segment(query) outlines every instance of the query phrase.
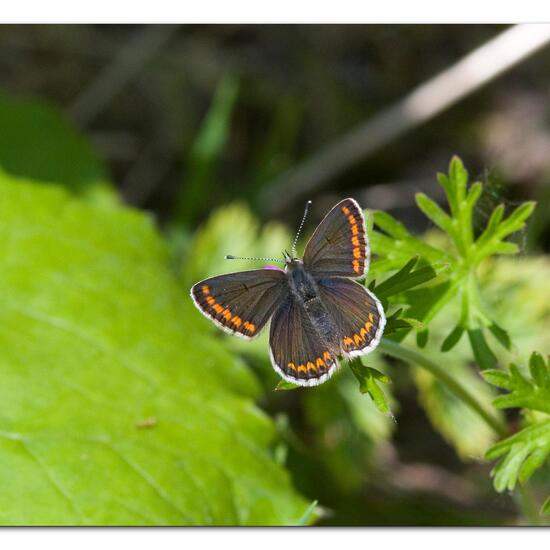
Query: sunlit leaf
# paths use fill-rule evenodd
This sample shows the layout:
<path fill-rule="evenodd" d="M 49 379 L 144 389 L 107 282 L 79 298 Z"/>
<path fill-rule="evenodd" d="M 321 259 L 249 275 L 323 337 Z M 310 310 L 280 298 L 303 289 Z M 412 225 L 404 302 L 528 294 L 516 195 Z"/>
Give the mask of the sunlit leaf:
<path fill-rule="evenodd" d="M 272 450 L 277 438 L 274 423 L 252 403 L 260 391 L 252 374 L 213 337 L 175 277 L 167 248 L 146 215 L 124 208 L 102 209 L 74 198 L 60 188 L 15 181 L 0 174 L 1 323 L 0 448 L 0 523 L 14 525 L 179 525 L 296 524 L 309 506 L 293 489 L 286 472 L 276 461 Z"/>

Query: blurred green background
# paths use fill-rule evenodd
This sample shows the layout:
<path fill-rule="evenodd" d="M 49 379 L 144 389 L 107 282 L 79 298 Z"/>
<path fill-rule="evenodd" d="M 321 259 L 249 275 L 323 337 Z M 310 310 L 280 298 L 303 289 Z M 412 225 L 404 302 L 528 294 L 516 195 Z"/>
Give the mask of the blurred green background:
<path fill-rule="evenodd" d="M 0 353 L 6 380 L 0 422 L 0 516 L 2 524 L 236 524 L 411 525 L 506 525 L 521 522 L 512 495 L 494 493 L 483 453 L 495 438 L 474 414 L 425 373 L 372 354 L 368 363 L 391 375 L 390 397 L 395 420 L 378 412 L 347 370 L 317 389 L 273 392 L 278 380 L 269 363 L 266 334 L 251 344 L 221 335 L 191 307 L 187 289 L 200 278 L 248 266 L 245 262 L 224 263 L 224 254 L 277 256 L 289 245 L 307 199 L 313 200 L 307 234 L 337 200 L 352 195 L 366 209 L 389 211 L 413 232 L 438 238 L 413 201 L 418 190 L 442 201 L 435 176 L 458 153 L 474 178 L 486 184 L 476 213 L 480 227 L 499 201 L 511 207 L 525 200 L 538 200 L 537 211 L 519 238 L 522 257 L 498 259 L 481 274 L 486 300 L 517 343 L 519 361 L 533 350 L 549 353 L 550 229 L 550 47 L 542 50 L 440 114 L 338 171 L 334 177 L 287 199 L 285 182 L 296 167 L 350 130 L 381 113 L 423 83 L 507 28 L 499 25 L 388 25 L 0 26 L 0 180 L 3 317 L 0 329 Z M 463 341 L 453 353 L 448 366 L 488 404 L 495 395 L 471 368 L 467 345 Z M 434 355 L 459 314 L 450 310 L 434 323 L 432 340 L 425 353 Z M 541 502 L 548 493 L 550 472 L 544 468 L 536 476 L 535 495 Z"/>

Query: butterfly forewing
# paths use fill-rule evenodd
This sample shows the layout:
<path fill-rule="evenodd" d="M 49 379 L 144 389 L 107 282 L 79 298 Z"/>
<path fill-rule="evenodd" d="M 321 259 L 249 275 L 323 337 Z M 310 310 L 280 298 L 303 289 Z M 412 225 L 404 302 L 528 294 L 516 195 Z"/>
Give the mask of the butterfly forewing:
<path fill-rule="evenodd" d="M 198 309 L 225 331 L 247 339 L 256 337 L 268 321 L 287 290 L 285 273 L 279 269 L 260 269 L 226 274 L 206 279 L 194 285 L 191 290 L 191 296 Z"/>
<path fill-rule="evenodd" d="M 338 276 L 354 278 L 361 278 L 367 273 L 369 261 L 369 251 L 364 217 L 361 209 L 355 200 L 349 198 L 340 202 L 326 215 L 313 234 L 306 246 L 304 256 L 304 264 L 310 273 L 317 277 L 325 277 Z"/>
<path fill-rule="evenodd" d="M 306 386 L 318 385 L 328 379 L 336 369 L 338 365 L 336 356 L 322 339 L 309 318 L 302 303 L 297 300 L 292 293 L 288 293 L 283 302 L 275 312 L 271 323 L 270 334 L 270 354 L 273 366 L 278 373 L 286 380 L 299 385 Z"/>

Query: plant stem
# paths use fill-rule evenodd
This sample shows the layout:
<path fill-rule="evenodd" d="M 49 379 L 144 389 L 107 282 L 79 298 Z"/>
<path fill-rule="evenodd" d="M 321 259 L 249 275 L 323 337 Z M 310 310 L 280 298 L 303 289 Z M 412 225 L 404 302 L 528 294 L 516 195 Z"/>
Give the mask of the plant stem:
<path fill-rule="evenodd" d="M 450 375 L 442 368 L 437 364 L 415 350 L 396 342 L 383 338 L 380 343 L 379 348 L 381 351 L 391 356 L 402 360 L 408 363 L 412 363 L 428 371 L 445 385 L 451 391 L 474 411 L 501 437 L 508 435 L 505 424 L 499 419 L 491 414 L 468 389 Z"/>
<path fill-rule="evenodd" d="M 385 353 L 408 363 L 412 363 L 428 371 L 434 376 L 481 417 L 495 432 L 500 438 L 508 435 L 505 424 L 487 410 L 467 388 L 462 385 L 437 364 L 415 350 L 396 342 L 383 338 L 378 348 Z M 518 484 L 515 494 L 515 499 L 528 525 L 541 525 L 541 522 L 534 497 L 528 487 Z"/>

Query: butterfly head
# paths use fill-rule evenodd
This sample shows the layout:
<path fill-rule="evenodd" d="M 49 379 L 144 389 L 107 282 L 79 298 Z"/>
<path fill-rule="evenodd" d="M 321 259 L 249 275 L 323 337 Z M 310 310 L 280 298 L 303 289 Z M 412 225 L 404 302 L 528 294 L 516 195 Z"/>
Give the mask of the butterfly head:
<path fill-rule="evenodd" d="M 284 262 L 287 269 L 287 270 L 291 270 L 296 268 L 297 266 L 302 264 L 302 262 L 299 258 L 285 250 L 283 253 Z"/>

